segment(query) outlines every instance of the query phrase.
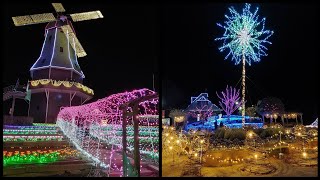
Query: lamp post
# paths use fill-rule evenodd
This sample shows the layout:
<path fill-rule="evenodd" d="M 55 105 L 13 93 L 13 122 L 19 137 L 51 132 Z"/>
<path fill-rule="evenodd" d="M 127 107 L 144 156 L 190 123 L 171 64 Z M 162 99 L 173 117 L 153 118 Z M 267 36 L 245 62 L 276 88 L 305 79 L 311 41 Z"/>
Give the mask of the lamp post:
<path fill-rule="evenodd" d="M 254 144 L 254 150 L 255 148 L 255 139 L 253 137 L 253 133 L 251 131 L 249 134 L 249 138 L 253 138 Z"/>
<path fill-rule="evenodd" d="M 280 147 L 279 158 L 280 160 L 283 154 L 281 151 L 281 136 L 282 132 L 280 131 L 279 130 L 280 138 Z"/>
<path fill-rule="evenodd" d="M 205 140 L 200 140 L 201 153 L 200 156 L 200 162 L 201 164 L 202 156 L 202 145 L 204 141 Z"/>
<path fill-rule="evenodd" d="M 257 159 L 258 155 L 256 153 L 254 156 L 256 160 L 256 165 L 257 163 Z"/>
<path fill-rule="evenodd" d="M 174 166 L 174 156 L 173 147 L 171 145 L 169 148 L 172 152 L 173 162 L 172 160 L 172 165 L 170 166 Z"/>

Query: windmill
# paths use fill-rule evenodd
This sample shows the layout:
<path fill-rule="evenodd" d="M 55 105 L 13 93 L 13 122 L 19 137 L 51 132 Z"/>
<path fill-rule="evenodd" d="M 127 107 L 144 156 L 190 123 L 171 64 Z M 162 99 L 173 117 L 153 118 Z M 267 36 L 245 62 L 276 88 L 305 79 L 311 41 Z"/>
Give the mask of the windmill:
<path fill-rule="evenodd" d="M 36 24 L 47 23 L 45 30 L 45 39 L 39 57 L 30 69 L 30 72 L 32 79 L 29 83 L 31 92 L 31 102 L 29 105 L 29 114 L 34 117 L 34 122 L 55 122 L 58 113 L 61 107 L 65 106 L 80 105 L 93 97 L 93 90 L 83 85 L 82 82 L 85 77 L 79 65 L 77 58 L 83 57 L 87 55 L 77 37 L 71 21 L 76 22 L 95 19 L 103 18 L 101 11 L 94 11 L 70 14 L 65 14 L 65 9 L 61 3 L 52 3 L 56 13 L 56 17 L 53 13 L 46 13 L 29 15 L 12 17 L 15 26 L 20 26 Z"/>

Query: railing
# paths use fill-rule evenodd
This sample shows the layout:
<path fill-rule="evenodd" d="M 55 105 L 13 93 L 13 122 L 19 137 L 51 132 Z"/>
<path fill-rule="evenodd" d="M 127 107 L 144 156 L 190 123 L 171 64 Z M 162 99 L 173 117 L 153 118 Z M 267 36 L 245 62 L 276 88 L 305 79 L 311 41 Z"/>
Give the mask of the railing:
<path fill-rule="evenodd" d="M 10 85 L 10 86 L 3 88 L 3 94 L 5 94 L 10 91 L 13 91 L 15 87 L 15 85 Z"/>

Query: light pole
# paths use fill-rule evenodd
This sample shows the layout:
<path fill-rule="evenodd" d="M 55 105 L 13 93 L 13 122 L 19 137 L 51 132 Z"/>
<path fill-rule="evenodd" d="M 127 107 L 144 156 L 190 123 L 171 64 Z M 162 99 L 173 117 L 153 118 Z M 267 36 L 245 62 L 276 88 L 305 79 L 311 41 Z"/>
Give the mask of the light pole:
<path fill-rule="evenodd" d="M 174 166 L 174 156 L 173 147 L 171 145 L 169 148 L 172 152 L 173 162 L 172 160 L 172 165 L 170 166 Z"/>
<path fill-rule="evenodd" d="M 253 137 L 253 133 L 251 131 L 249 134 L 249 138 L 253 138 L 254 144 L 254 150 L 255 148 L 255 139 Z"/>
<path fill-rule="evenodd" d="M 205 140 L 200 140 L 201 153 L 200 156 L 200 162 L 201 164 L 202 156 L 202 145 L 204 141 Z"/>
<path fill-rule="evenodd" d="M 256 153 L 254 156 L 256 160 L 256 165 L 257 163 L 257 159 L 258 155 Z"/>
<path fill-rule="evenodd" d="M 280 160 L 283 154 L 281 151 L 281 136 L 282 132 L 280 131 L 279 130 L 280 138 L 280 147 L 279 158 Z"/>

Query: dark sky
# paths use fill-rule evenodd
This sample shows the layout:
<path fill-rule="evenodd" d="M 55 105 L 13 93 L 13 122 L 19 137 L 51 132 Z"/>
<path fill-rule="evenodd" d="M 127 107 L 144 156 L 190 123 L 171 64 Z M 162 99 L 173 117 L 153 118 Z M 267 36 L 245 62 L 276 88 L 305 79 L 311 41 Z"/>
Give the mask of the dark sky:
<path fill-rule="evenodd" d="M 84 84 L 91 88 L 96 92 L 93 101 L 115 93 L 130 90 L 141 88 L 147 88 L 152 89 L 152 74 L 158 72 L 158 67 L 156 52 L 156 34 L 155 7 L 153 4 L 139 3 L 128 3 L 124 4 L 118 3 L 106 3 L 94 1 L 89 1 L 93 3 L 63 3 L 65 9 L 67 14 L 91 11 L 96 10 L 100 10 L 104 16 L 104 19 L 77 22 L 73 23 L 78 38 L 88 55 L 78 59 L 81 68 L 85 75 Z M 4 51 L 2 63 L 3 83 L 3 87 L 14 84 L 19 77 L 21 83 L 26 83 L 30 76 L 29 69 L 39 56 L 44 39 L 44 35 L 46 23 L 25 26 L 15 27 L 11 18 L 13 16 L 29 15 L 41 13 L 54 13 L 54 9 L 49 2 L 29 1 L 25 3 L 5 3 L 3 7 L 2 21 L 4 32 Z M 158 80 L 156 78 L 156 89 L 159 85 Z"/>
<path fill-rule="evenodd" d="M 190 96 L 196 96 L 205 91 L 209 93 L 209 98 L 213 103 L 218 105 L 218 99 L 215 92 L 224 90 L 227 85 L 235 86 L 241 77 L 242 64 L 236 66 L 230 59 L 224 60 L 226 53 L 219 53 L 218 48 L 223 43 L 212 40 L 217 37 L 221 37 L 224 31 L 216 25 L 217 22 L 224 23 L 224 15 L 228 13 L 228 7 L 232 5 L 238 11 L 242 10 L 244 4 L 185 3 L 181 4 L 176 3 L 164 8 L 161 23 L 162 41 L 161 41 L 163 65 L 166 69 L 163 74 L 162 90 L 163 94 L 163 104 L 165 108 L 186 108 L 190 103 Z M 247 105 L 256 104 L 258 100 L 269 96 L 279 97 L 284 104 L 287 111 L 296 111 L 304 113 L 304 121 L 311 123 L 317 117 L 318 103 L 318 84 L 319 80 L 317 71 L 319 56 L 319 49 L 317 45 L 319 41 L 319 31 L 318 27 L 319 19 L 319 7 L 315 4 L 260 3 L 262 4 L 252 4 L 251 10 L 258 5 L 260 17 L 266 17 L 266 29 L 274 30 L 274 34 L 269 40 L 274 44 L 267 46 L 268 57 L 263 57 L 259 63 L 252 63 L 251 67 L 247 66 L 246 75 L 251 80 L 246 80 L 247 93 L 246 97 Z M 240 88 L 241 82 L 236 86 Z"/>

